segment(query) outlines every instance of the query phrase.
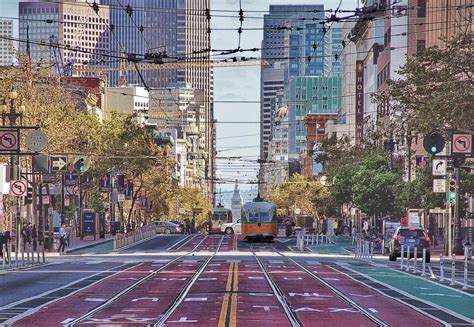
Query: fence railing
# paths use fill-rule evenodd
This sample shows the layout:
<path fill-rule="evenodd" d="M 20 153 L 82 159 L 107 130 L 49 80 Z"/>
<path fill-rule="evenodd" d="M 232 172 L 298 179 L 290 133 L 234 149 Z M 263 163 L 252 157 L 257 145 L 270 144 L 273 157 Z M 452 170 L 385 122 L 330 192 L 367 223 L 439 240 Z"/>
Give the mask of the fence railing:
<path fill-rule="evenodd" d="M 306 246 L 315 245 L 322 245 L 333 244 L 333 243 L 330 238 L 326 235 L 322 234 L 314 234 L 316 233 L 307 234 L 305 230 L 302 230 L 297 233 L 297 247 L 300 251 L 304 251 L 306 247 Z"/>
<path fill-rule="evenodd" d="M 113 250 L 121 250 L 135 243 L 152 237 L 156 235 L 156 228 L 148 226 L 146 227 L 141 227 L 136 229 L 136 230 L 121 234 L 115 234 L 113 241 Z"/>
<path fill-rule="evenodd" d="M 432 279 L 439 279 L 439 282 L 449 282 L 449 285 L 453 286 L 461 284 L 463 290 L 474 288 L 474 285 L 469 285 L 468 275 L 469 277 L 469 267 L 468 260 L 471 260 L 472 252 L 472 248 L 469 246 L 464 246 L 463 268 L 456 267 L 456 256 L 454 255 L 447 259 L 442 255 L 439 256 L 439 266 L 437 267 L 438 273 L 438 277 L 433 271 L 434 266 L 431 262 L 431 260 L 427 260 L 428 254 L 425 248 L 422 249 L 422 257 L 418 258 L 418 247 L 403 246 L 402 244 L 400 252 L 401 257 L 400 266 L 400 270 L 407 272 L 411 272 L 415 274 L 419 274 L 424 277 L 428 276 Z M 456 270 L 462 270 L 462 282 L 456 279 Z M 421 270 L 417 268 L 421 265 Z M 448 274 L 450 273 L 450 276 L 446 274 L 446 269 Z M 446 266 L 451 266 L 450 268 L 446 268 Z M 421 264 L 418 260 L 421 259 Z"/>
<path fill-rule="evenodd" d="M 373 241 L 369 241 L 362 238 L 356 238 L 353 242 L 355 246 L 355 251 L 354 249 L 355 257 L 358 258 L 365 259 L 371 261 L 373 260 L 374 248 L 374 243 Z"/>
<path fill-rule="evenodd" d="M 9 269 L 23 267 L 36 264 L 46 263 L 45 256 L 44 242 L 38 242 L 35 250 L 32 242 L 21 242 L 18 251 L 15 251 L 18 249 L 12 249 L 12 243 L 9 241 L 1 244 L 2 250 L 2 269 Z"/>

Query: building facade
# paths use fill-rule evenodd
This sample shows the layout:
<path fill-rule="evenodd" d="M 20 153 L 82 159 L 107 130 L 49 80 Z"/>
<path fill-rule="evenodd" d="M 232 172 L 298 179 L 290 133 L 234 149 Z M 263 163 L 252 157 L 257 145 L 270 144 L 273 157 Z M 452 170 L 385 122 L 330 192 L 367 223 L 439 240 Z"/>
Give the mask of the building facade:
<path fill-rule="evenodd" d="M 56 70 L 59 75 L 72 75 L 72 66 L 79 69 L 90 64 L 105 67 L 110 58 L 104 55 L 109 54 L 109 7 L 102 4 L 97 15 L 90 5 L 85 1 L 62 0 L 64 1 L 46 2 L 28 1 L 19 3 L 19 34 L 21 40 L 27 40 L 27 34 L 30 41 L 30 52 L 33 64 L 56 62 Z M 26 42 L 20 42 L 20 52 L 26 53 Z M 93 76 L 89 72 L 77 72 L 78 76 Z M 57 44 L 51 48 L 51 44 Z"/>
<path fill-rule="evenodd" d="M 1 18 L 0 19 L 0 66 L 7 66 L 12 65 L 15 61 L 15 52 L 13 44 L 13 20 Z"/>

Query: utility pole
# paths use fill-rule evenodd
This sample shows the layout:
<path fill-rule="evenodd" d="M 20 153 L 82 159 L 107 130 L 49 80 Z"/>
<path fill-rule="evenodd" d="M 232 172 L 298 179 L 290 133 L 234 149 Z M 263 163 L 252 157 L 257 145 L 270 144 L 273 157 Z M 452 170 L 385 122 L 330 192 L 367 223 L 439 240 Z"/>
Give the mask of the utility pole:
<path fill-rule="evenodd" d="M 461 225 L 460 208 L 460 168 L 454 168 L 454 171 L 456 183 L 455 197 L 454 210 L 454 222 L 453 220 L 454 228 L 454 239 L 453 252 L 457 255 L 462 255 L 464 252 L 462 241 Z"/>

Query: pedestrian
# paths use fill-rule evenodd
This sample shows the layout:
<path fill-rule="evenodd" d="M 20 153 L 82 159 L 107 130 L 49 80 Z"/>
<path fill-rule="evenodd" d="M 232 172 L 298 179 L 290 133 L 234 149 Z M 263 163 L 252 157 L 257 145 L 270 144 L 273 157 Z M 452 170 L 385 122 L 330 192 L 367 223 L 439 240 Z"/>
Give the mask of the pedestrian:
<path fill-rule="evenodd" d="M 4 258 L 4 256 L 6 260 L 5 260 L 8 264 L 9 259 L 8 255 L 8 248 L 10 244 L 11 240 L 10 231 L 5 231 L 0 237 L 0 257 Z M 7 252 L 3 254 L 3 250 L 5 244 L 5 249 Z"/>
<path fill-rule="evenodd" d="M 186 234 L 189 235 L 190 233 L 191 226 L 190 223 L 189 219 L 187 219 L 185 220 L 186 230 Z"/>
<path fill-rule="evenodd" d="M 60 229 L 59 230 L 59 237 L 60 243 L 58 251 L 61 254 L 65 254 L 66 236 L 66 228 L 65 224 L 62 224 Z"/>
<path fill-rule="evenodd" d="M 20 232 L 23 243 L 24 248 L 25 247 L 27 240 L 27 228 L 28 224 L 25 222 L 22 227 Z"/>
<path fill-rule="evenodd" d="M 70 247 L 71 245 L 72 227 L 71 224 L 70 226 L 69 224 L 66 229 L 66 241 L 67 247 Z"/>

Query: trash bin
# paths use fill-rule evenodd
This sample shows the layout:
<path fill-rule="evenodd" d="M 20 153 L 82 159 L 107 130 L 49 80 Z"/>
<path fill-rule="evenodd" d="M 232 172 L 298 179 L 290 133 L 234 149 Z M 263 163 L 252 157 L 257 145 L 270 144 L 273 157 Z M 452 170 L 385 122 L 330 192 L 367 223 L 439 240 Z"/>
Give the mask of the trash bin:
<path fill-rule="evenodd" d="M 472 260 L 472 247 L 471 243 L 467 242 L 464 244 L 465 250 L 465 251 L 464 255 L 467 256 L 467 260 Z"/>

